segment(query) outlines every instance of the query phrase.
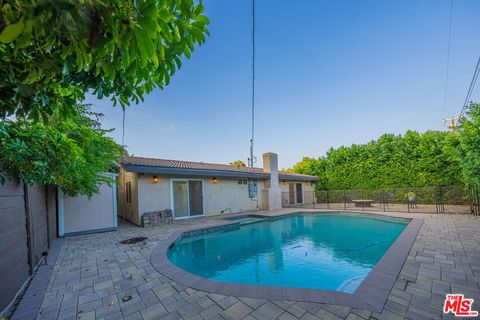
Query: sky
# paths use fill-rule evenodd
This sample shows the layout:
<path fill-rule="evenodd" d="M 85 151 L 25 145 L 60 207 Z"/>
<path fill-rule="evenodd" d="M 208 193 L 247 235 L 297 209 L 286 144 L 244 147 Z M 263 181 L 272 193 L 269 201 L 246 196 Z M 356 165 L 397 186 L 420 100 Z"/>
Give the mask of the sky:
<path fill-rule="evenodd" d="M 444 105 L 450 7 L 450 0 L 347 1 L 319 0 L 288 1 L 284 0 L 256 0 L 256 100 L 254 153 L 258 158 L 256 166 L 261 166 L 263 152 L 278 153 L 280 169 L 291 167 L 305 156 L 321 157 L 332 147 L 370 142 L 385 133 L 403 134 L 407 131 L 446 130 L 441 119 L 459 114 L 480 52 L 480 0 L 453 0 L 453 13 L 446 109 Z M 219 163 L 227 163 L 237 160 L 248 161 L 251 129 L 251 0 L 204 0 L 205 13 L 211 21 L 209 28 L 211 35 L 204 44 L 195 50 L 190 60 L 185 58 L 181 70 L 176 72 L 169 86 L 156 90 L 145 97 L 145 101 L 126 109 L 125 143 L 129 152 L 137 156 Z M 115 129 L 110 135 L 119 143 L 122 135 L 122 110 L 107 99 L 88 97 L 87 102 L 92 103 L 95 111 L 104 113 L 103 127 Z M 471 96 L 473 100 L 480 101 L 480 84 Z"/>

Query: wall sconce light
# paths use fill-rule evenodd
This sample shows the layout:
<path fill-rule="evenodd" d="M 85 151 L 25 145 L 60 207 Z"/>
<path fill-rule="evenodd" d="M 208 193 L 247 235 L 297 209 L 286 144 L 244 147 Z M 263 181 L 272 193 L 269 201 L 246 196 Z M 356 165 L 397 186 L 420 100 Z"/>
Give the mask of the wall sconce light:
<path fill-rule="evenodd" d="M 212 184 L 216 184 L 220 181 L 215 177 L 213 177 L 212 180 Z"/>
<path fill-rule="evenodd" d="M 282 180 L 283 185 L 287 185 L 287 181 L 286 180 Z"/>
<path fill-rule="evenodd" d="M 159 182 L 159 179 L 155 174 L 152 179 L 153 183 L 155 184 Z"/>

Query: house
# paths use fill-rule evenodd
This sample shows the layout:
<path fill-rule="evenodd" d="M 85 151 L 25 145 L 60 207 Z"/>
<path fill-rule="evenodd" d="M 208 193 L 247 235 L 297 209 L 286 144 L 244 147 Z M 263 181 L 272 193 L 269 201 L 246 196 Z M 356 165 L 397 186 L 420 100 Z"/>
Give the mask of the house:
<path fill-rule="evenodd" d="M 253 168 L 219 164 L 135 157 L 124 157 L 121 162 L 120 172 L 117 178 L 118 184 L 118 215 L 136 224 L 141 226 L 141 215 L 146 212 L 171 209 L 175 219 L 191 218 L 201 216 L 209 216 L 237 212 L 278 209 L 282 207 L 282 203 L 294 204 L 306 202 L 311 203 L 314 199 L 314 188 L 318 177 L 287 172 L 278 171 L 278 156 L 273 153 L 264 153 L 263 158 L 263 168 Z"/>

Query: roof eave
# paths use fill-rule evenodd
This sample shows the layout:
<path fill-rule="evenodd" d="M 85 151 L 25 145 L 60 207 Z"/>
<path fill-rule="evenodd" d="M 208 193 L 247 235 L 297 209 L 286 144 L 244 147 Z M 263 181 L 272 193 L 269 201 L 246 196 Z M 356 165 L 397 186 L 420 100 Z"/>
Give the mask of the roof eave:
<path fill-rule="evenodd" d="M 271 175 L 262 173 L 236 172 L 231 171 L 213 170 L 178 168 L 151 166 L 134 165 L 130 164 L 124 164 L 125 170 L 129 172 L 143 173 L 158 174 L 173 175 L 182 176 L 197 176 L 222 177 L 241 178 L 264 179 L 269 179 Z"/>
<path fill-rule="evenodd" d="M 311 176 L 299 176 L 287 175 L 279 173 L 279 178 L 280 180 L 295 181 L 318 181 L 319 179 L 319 177 Z"/>

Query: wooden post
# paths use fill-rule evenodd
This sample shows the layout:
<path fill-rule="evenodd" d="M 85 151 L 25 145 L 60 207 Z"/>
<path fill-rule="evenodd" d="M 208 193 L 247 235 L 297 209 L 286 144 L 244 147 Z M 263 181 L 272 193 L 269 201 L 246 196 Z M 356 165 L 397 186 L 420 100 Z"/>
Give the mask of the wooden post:
<path fill-rule="evenodd" d="M 28 190 L 28 186 L 24 181 L 23 183 L 24 193 L 25 215 L 26 230 L 27 232 L 26 236 L 27 240 L 28 256 L 29 274 L 32 274 L 33 270 L 33 262 L 34 259 L 33 254 L 34 250 L 33 249 L 33 238 L 31 220 L 29 201 Z"/>

